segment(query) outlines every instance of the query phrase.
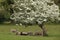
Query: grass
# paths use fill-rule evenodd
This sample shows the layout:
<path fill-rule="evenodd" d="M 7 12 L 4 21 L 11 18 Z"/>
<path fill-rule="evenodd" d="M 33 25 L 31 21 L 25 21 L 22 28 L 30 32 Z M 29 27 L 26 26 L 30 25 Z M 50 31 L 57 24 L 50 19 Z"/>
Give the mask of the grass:
<path fill-rule="evenodd" d="M 23 27 L 14 25 L 8 24 L 0 24 L 0 40 L 60 40 L 60 25 L 58 24 L 54 25 L 56 24 L 51 25 L 53 24 L 49 24 L 45 25 L 45 26 L 47 30 L 47 32 L 49 36 L 48 37 L 36 36 L 24 36 L 16 35 L 10 32 L 11 29 L 16 29 L 20 31 L 30 31 L 34 32 L 37 31 L 41 31 L 41 30 L 37 25 L 29 27 L 26 27 L 26 29 L 23 25 Z"/>
<path fill-rule="evenodd" d="M 6 1 L 4 0 L 0 0 L 0 2 Z"/>

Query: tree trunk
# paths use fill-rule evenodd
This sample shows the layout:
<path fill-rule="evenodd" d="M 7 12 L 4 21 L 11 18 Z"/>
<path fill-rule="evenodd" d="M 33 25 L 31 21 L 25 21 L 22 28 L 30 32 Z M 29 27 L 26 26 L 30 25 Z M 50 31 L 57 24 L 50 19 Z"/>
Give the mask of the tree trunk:
<path fill-rule="evenodd" d="M 43 23 L 38 26 L 42 29 L 42 36 L 48 36 L 47 33 L 46 28 L 45 28 Z"/>

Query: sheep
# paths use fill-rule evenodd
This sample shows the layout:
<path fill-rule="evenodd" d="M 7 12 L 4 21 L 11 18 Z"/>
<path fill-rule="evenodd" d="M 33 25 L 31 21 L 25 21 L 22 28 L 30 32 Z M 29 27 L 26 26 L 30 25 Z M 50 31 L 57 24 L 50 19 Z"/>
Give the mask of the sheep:
<path fill-rule="evenodd" d="M 34 35 L 37 36 L 43 36 L 42 32 L 35 32 Z"/>
<path fill-rule="evenodd" d="M 33 32 L 28 32 L 28 35 L 31 36 L 33 35 Z"/>
<path fill-rule="evenodd" d="M 34 34 L 31 32 L 21 32 L 17 31 L 16 34 L 17 35 L 25 35 L 26 36 L 27 35 L 32 36 Z"/>
<path fill-rule="evenodd" d="M 43 33 L 41 32 L 34 32 L 36 33 L 30 32 L 19 32 L 19 31 L 15 29 L 11 29 L 11 32 L 16 34 L 17 35 L 23 35 L 28 36 L 26 35 L 33 36 L 41 36 L 39 35 L 43 36 Z"/>
<path fill-rule="evenodd" d="M 18 31 L 15 29 L 11 29 L 11 32 L 16 33 Z"/>
<path fill-rule="evenodd" d="M 17 35 L 21 35 L 21 32 L 17 31 L 16 34 Z"/>
<path fill-rule="evenodd" d="M 26 35 L 24 36 L 28 35 L 28 32 L 21 32 L 21 35 Z"/>

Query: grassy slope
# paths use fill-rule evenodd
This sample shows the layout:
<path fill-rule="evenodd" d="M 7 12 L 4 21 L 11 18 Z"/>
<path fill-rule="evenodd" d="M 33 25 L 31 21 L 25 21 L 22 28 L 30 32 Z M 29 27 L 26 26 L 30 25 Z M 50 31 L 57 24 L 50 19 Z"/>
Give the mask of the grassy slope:
<path fill-rule="evenodd" d="M 33 26 L 25 28 L 20 26 L 12 25 L 0 25 L 0 40 L 60 40 L 60 25 L 45 25 L 45 26 L 47 29 L 47 31 L 49 35 L 48 37 L 36 36 L 19 36 L 21 35 L 18 36 L 10 32 L 10 29 L 14 28 L 19 30 L 20 31 L 30 31 L 35 32 L 36 31 L 40 31 L 40 28 L 37 26 Z"/>

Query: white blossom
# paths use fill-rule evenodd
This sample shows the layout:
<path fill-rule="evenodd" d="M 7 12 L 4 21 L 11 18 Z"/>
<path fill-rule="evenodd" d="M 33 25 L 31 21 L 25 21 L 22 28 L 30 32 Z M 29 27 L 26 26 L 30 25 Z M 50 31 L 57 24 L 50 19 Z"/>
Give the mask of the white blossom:
<path fill-rule="evenodd" d="M 31 0 L 14 0 L 15 2 L 14 6 L 15 5 L 14 9 L 15 8 L 19 9 L 18 13 L 15 9 L 14 12 L 15 10 L 14 15 L 13 14 L 10 18 L 13 20 L 18 21 L 18 19 L 21 24 L 23 23 L 27 24 L 25 23 L 35 23 L 36 21 L 41 24 L 43 22 L 48 20 L 48 18 L 50 18 L 54 20 L 58 18 L 59 18 L 59 13 L 60 15 L 59 11 L 59 7 L 53 2 L 55 1 L 49 0 L 33 0 L 35 1 Z M 52 3 L 52 5 L 47 4 L 49 3 Z M 13 16 L 15 17 L 12 17 Z"/>

